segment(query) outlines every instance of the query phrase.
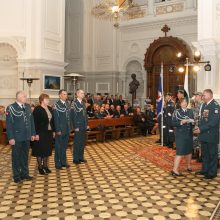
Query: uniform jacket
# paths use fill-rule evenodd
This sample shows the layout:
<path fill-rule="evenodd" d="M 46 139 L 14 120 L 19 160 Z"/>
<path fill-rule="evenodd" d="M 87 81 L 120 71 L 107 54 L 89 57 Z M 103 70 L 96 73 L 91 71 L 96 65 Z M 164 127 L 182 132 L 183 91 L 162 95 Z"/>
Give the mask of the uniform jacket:
<path fill-rule="evenodd" d="M 172 126 L 175 127 L 176 127 L 176 133 L 178 133 L 182 134 L 183 138 L 186 138 L 183 136 L 188 134 L 188 135 L 192 136 L 192 127 L 193 129 L 192 123 L 188 123 L 181 125 L 181 120 L 183 120 L 186 116 L 186 119 L 194 119 L 193 112 L 191 109 L 187 109 L 186 112 L 181 108 L 177 110 L 173 113 L 172 122 Z"/>
<path fill-rule="evenodd" d="M 80 131 L 84 131 L 87 130 L 88 120 L 86 110 L 85 104 L 84 102 L 80 103 L 77 98 L 76 100 L 73 101 L 71 107 L 71 121 L 74 129 L 79 128 Z"/>
<path fill-rule="evenodd" d="M 199 136 L 199 140 L 203 142 L 213 143 L 217 143 L 219 140 L 219 127 L 220 111 L 220 107 L 218 103 L 214 100 L 212 100 L 208 105 L 204 103 L 202 107 L 201 108 L 201 114 L 199 122 L 200 133 Z"/>
<path fill-rule="evenodd" d="M 14 139 L 18 142 L 25 141 L 29 141 L 31 140 L 31 136 L 35 136 L 36 135 L 34 121 L 30 105 L 26 104 L 24 104 L 25 109 L 24 110 L 19 106 L 17 102 L 15 102 L 7 107 L 6 114 L 6 129 L 7 135 L 9 140 Z"/>
<path fill-rule="evenodd" d="M 55 131 L 57 132 L 61 132 L 62 135 L 66 135 L 70 133 L 71 129 L 70 114 L 70 107 L 68 103 L 66 101 L 64 105 L 59 99 L 54 105 L 53 111 L 54 121 Z"/>

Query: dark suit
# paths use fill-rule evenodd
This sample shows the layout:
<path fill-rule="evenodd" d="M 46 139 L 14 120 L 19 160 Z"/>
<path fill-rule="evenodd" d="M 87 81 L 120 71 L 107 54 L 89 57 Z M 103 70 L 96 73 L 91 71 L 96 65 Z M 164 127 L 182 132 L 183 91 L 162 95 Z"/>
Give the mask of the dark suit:
<path fill-rule="evenodd" d="M 33 144 L 32 149 L 32 156 L 41 157 L 46 157 L 51 156 L 52 152 L 53 139 L 54 123 L 53 111 L 51 107 L 49 106 L 48 105 L 48 109 L 50 112 L 52 117 L 50 121 L 50 130 L 48 129 L 49 127 L 49 122 L 48 115 L 45 109 L 41 106 L 36 106 L 33 112 L 34 120 L 35 124 L 36 134 L 39 135 L 39 141 L 35 141 Z"/>
<path fill-rule="evenodd" d="M 31 141 L 31 136 L 35 136 L 35 127 L 33 117 L 31 110 L 30 105 L 26 104 L 24 105 L 24 109 L 21 108 L 17 102 L 14 103 L 10 105 L 9 105 L 6 111 L 6 125 L 7 135 L 9 140 L 13 139 L 15 140 L 15 144 L 12 148 L 12 164 L 13 176 L 14 180 L 18 180 L 29 175 L 28 164 L 28 158 L 30 139 Z"/>
<path fill-rule="evenodd" d="M 133 114 L 132 108 L 130 107 L 126 110 L 122 109 L 122 114 L 124 114 L 125 116 L 129 116 L 132 112 Z"/>
<path fill-rule="evenodd" d="M 70 107 L 66 101 L 64 104 L 60 100 L 55 103 L 53 111 L 54 118 L 55 132 L 61 132 L 61 135 L 57 135 L 56 133 L 55 142 L 55 166 L 58 168 L 67 165 L 66 156 L 66 148 L 68 144 L 69 136 L 71 130 L 70 119 Z"/>
<path fill-rule="evenodd" d="M 163 117 L 164 123 L 163 125 L 165 126 L 164 131 L 164 144 L 168 145 L 167 146 L 172 148 L 173 147 L 173 143 L 175 138 L 174 137 L 174 131 L 172 125 L 172 115 L 175 109 L 175 106 L 173 101 L 171 100 L 167 102 L 164 107 L 164 113 Z"/>
<path fill-rule="evenodd" d="M 83 102 L 79 103 L 78 99 L 74 100 L 71 107 L 71 121 L 74 129 L 78 129 L 80 130 L 78 131 L 75 130 L 74 136 L 73 153 L 73 158 L 74 162 L 79 162 L 84 160 L 84 151 L 86 140 L 86 133 L 88 122 L 86 111 L 85 103 Z"/>
<path fill-rule="evenodd" d="M 215 177 L 217 174 L 217 169 L 218 151 L 218 147 L 217 147 L 219 140 L 219 127 L 220 111 L 220 107 L 216 101 L 212 100 L 208 105 L 204 103 L 201 109 L 201 114 L 199 124 L 200 133 L 199 135 L 199 139 L 201 142 L 202 155 L 203 163 L 203 171 L 207 177 Z"/>

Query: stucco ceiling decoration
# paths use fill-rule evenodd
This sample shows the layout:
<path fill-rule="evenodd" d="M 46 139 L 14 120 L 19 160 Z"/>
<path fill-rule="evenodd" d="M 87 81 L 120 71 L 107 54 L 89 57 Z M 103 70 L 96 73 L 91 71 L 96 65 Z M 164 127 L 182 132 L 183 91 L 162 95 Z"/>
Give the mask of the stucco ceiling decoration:
<path fill-rule="evenodd" d="M 141 7 L 144 5 L 140 5 L 136 3 L 135 4 L 133 0 L 102 0 L 92 8 L 92 15 L 100 19 L 108 20 L 113 21 L 114 25 L 114 27 L 118 27 L 121 20 L 126 20 L 138 18 L 146 16 L 145 15 L 145 10 Z"/>

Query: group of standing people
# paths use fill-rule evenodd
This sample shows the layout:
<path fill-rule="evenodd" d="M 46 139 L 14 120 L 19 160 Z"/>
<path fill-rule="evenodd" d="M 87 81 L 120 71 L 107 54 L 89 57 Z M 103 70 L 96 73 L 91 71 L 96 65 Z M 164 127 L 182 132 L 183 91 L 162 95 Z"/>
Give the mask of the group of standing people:
<path fill-rule="evenodd" d="M 179 171 L 179 167 L 182 157 L 186 157 L 187 161 L 187 171 L 192 172 L 191 162 L 193 149 L 193 137 L 197 136 L 197 143 L 201 144 L 202 166 L 202 170 L 195 173 L 199 175 L 203 175 L 207 179 L 212 179 L 217 176 L 218 158 L 219 129 L 220 115 L 220 107 L 218 103 L 213 99 L 213 93 L 211 89 L 205 89 L 201 95 L 202 99 L 202 103 L 200 102 L 198 106 L 195 107 L 200 110 L 198 110 L 187 108 L 188 104 L 187 100 L 184 97 L 179 103 L 180 107 L 175 109 L 172 116 L 172 125 L 175 129 L 176 153 L 173 170 L 170 172 L 174 176 L 183 176 Z M 197 112 L 196 118 L 192 112 Z"/>
<path fill-rule="evenodd" d="M 51 173 L 51 171 L 48 166 L 48 157 L 52 155 L 52 149 L 54 138 L 55 140 L 55 155 L 54 157 L 56 169 L 69 168 L 66 157 L 66 148 L 68 144 L 69 136 L 73 127 L 74 131 L 73 163 L 78 164 L 87 162 L 84 157 L 84 150 L 86 137 L 86 131 L 88 128 L 86 107 L 83 101 L 82 101 L 85 95 L 83 90 L 77 90 L 77 97 L 70 105 L 67 101 L 67 94 L 66 90 L 59 90 L 59 100 L 54 105 L 52 109 L 49 104 L 49 96 L 46 94 L 41 94 L 39 98 L 39 106 L 35 107 L 34 111 L 32 112 L 30 105 L 27 104 L 27 97 L 24 91 L 17 92 L 15 102 L 7 107 L 6 114 L 6 130 L 10 145 L 12 145 L 12 164 L 13 178 L 15 183 L 18 183 L 24 180 L 31 180 L 34 178 L 29 175 L 28 160 L 30 141 L 32 141 L 32 156 L 37 157 L 38 169 L 40 174 L 43 175 Z"/>

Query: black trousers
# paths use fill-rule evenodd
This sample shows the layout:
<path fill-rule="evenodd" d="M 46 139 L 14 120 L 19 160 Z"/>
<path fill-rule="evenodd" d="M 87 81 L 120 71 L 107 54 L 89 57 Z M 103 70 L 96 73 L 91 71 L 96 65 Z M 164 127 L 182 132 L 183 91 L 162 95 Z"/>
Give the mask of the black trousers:
<path fill-rule="evenodd" d="M 218 157 L 218 144 L 216 143 L 201 142 L 202 158 L 203 162 L 202 167 L 202 171 L 208 176 L 212 177 L 217 175 Z"/>
<path fill-rule="evenodd" d="M 83 131 L 75 131 L 74 135 L 73 152 L 73 160 L 77 162 L 78 162 L 84 159 L 84 152 L 86 141 L 86 132 L 85 130 Z"/>
<path fill-rule="evenodd" d="M 19 142 L 16 141 L 14 146 L 12 146 L 12 163 L 13 179 L 15 180 L 29 175 L 28 162 L 28 158 L 30 142 L 29 141 L 25 141 Z"/>

